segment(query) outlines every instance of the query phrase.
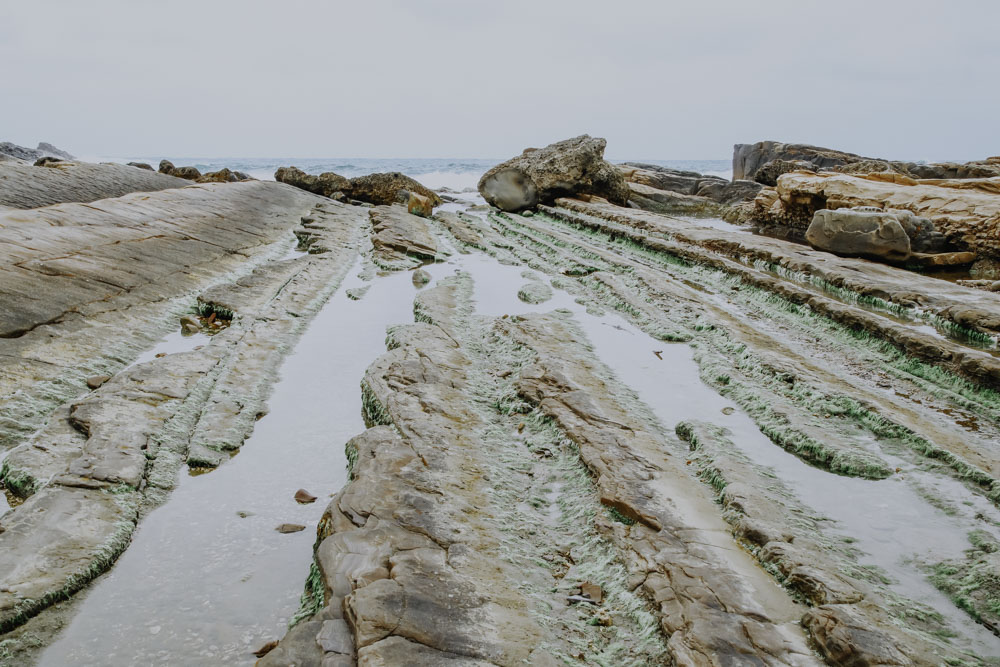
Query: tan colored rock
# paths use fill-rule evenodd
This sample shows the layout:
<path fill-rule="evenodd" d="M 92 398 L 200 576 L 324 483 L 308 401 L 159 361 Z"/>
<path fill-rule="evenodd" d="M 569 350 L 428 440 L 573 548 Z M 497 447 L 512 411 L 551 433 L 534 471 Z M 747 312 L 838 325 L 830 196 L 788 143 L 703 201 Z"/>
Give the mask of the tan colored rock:
<path fill-rule="evenodd" d="M 431 216 L 433 212 L 433 203 L 431 199 L 417 193 L 411 192 L 407 204 L 407 211 L 411 214 L 426 218 Z"/>
<path fill-rule="evenodd" d="M 799 173 L 784 174 L 778 180 L 776 195 L 765 190 L 756 199 L 756 219 L 763 223 L 783 223 L 801 227 L 807 226 L 816 210 L 871 206 L 880 209 L 901 209 L 931 220 L 939 232 L 943 233 L 951 243 L 962 246 L 982 257 L 1000 257 L 1000 178 L 954 181 L 929 180 L 923 181 L 894 177 L 890 181 L 880 174 L 858 176 L 825 172 L 817 174 Z"/>

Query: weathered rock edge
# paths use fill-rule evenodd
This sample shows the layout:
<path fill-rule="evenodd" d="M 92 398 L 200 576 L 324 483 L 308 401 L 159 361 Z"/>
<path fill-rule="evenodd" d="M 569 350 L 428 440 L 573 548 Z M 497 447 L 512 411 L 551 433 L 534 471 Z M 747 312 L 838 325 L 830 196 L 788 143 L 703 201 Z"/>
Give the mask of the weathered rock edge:
<path fill-rule="evenodd" d="M 670 456 L 668 444 L 616 401 L 614 393 L 599 376 L 592 363 L 563 350 L 566 341 L 579 340 L 579 333 L 555 315 L 532 315 L 505 320 L 503 326 L 513 339 L 537 352 L 537 363 L 521 372 L 517 387 L 521 396 L 553 419 L 579 447 L 580 456 L 594 476 L 603 504 L 628 520 L 614 531 L 612 539 L 626 555 L 637 584 L 659 607 L 661 626 L 669 638 L 668 646 L 677 664 L 735 664 L 743 661 L 771 665 L 798 665 L 817 664 L 796 622 L 795 605 L 736 547 L 708 500 L 688 478 L 678 458 Z M 679 510 L 678 498 L 685 497 L 686 513 Z M 711 509 L 706 513 L 698 512 L 699 501 Z"/>
<path fill-rule="evenodd" d="M 274 372 L 284 353 L 342 280 L 366 223 L 364 212 L 330 202 L 325 209 L 314 209 L 311 234 L 324 236 L 331 251 L 261 267 L 254 280 L 237 282 L 227 290 L 235 309 L 233 323 L 199 350 L 174 354 L 126 369 L 91 394 L 60 409 L 29 446 L 15 451 L 3 462 L 7 478 L 31 476 L 37 483 L 28 488 L 30 498 L 3 517 L 4 529 L 0 535 L 0 632 L 8 632 L 56 602 L 68 598 L 112 565 L 126 547 L 142 511 L 164 500 L 176 480 L 176 472 L 194 448 L 209 450 L 223 440 L 226 449 L 236 449 L 249 434 L 265 400 Z M 227 292 L 216 287 L 216 296 Z"/>
<path fill-rule="evenodd" d="M 834 256 L 809 250 L 785 241 L 706 229 L 692 225 L 689 229 L 650 213 L 624 211 L 617 207 L 562 199 L 557 202 L 559 208 L 541 207 L 543 211 L 559 219 L 619 237 L 623 236 L 644 247 L 716 268 L 738 276 L 749 284 L 772 291 L 794 303 L 802 303 L 837 322 L 875 334 L 915 357 L 940 366 L 990 388 L 1000 388 L 1000 358 L 942 337 L 932 335 L 865 309 L 835 300 L 803 285 L 777 277 L 748 265 L 756 259 L 794 272 L 815 276 L 826 283 L 901 305 L 921 304 L 943 319 L 958 325 L 1000 333 L 1000 296 L 957 286 L 889 267 Z M 652 231 L 672 239 L 650 237 Z M 747 260 L 730 259 L 726 255 Z"/>

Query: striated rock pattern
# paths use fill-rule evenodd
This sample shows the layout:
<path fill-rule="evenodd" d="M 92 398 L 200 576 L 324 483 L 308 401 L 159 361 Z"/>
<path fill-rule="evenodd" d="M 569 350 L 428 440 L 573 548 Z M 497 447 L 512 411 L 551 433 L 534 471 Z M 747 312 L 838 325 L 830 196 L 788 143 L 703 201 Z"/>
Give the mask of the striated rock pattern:
<path fill-rule="evenodd" d="M 113 163 L 96 164 L 79 162 L 59 162 L 43 167 L 38 167 L 14 161 L 0 162 L 0 206 L 21 209 L 29 209 L 67 202 L 91 202 L 96 200 L 120 196 L 134 192 L 150 192 L 189 185 L 189 181 Z"/>
<path fill-rule="evenodd" d="M 420 261 L 436 259 L 438 254 L 437 242 L 426 223 L 421 217 L 411 214 L 402 205 L 376 207 L 369 211 L 374 233 L 372 243 L 380 264 L 391 266 L 401 263 L 405 264 L 414 259 Z"/>
<path fill-rule="evenodd" d="M 485 173 L 478 183 L 478 190 L 490 204 L 504 211 L 516 211 L 532 208 L 541 203 L 550 204 L 556 197 L 582 194 L 599 196 L 619 205 L 625 205 L 630 196 L 625 180 L 617 168 L 603 159 L 606 140 L 585 135 L 555 143 L 540 149 L 528 148 L 521 155 L 494 167 Z"/>
<path fill-rule="evenodd" d="M 308 191 L 322 196 L 331 197 L 338 192 L 342 192 L 347 188 L 349 180 L 332 172 L 325 172 L 319 175 L 310 175 L 295 167 L 280 167 L 274 174 L 276 180 Z"/>
<path fill-rule="evenodd" d="M 721 216 L 729 206 L 753 199 L 762 188 L 758 182 L 743 180 L 729 181 L 720 177 L 709 176 L 642 163 L 626 163 L 618 167 L 628 183 L 631 205 L 653 212 L 711 216 Z"/>
<path fill-rule="evenodd" d="M 37 271 L 46 255 L 63 243 L 60 274 L 38 273 L 35 284 L 66 293 L 63 318 L 36 326 L 19 336 L 0 340 L 4 367 L 1 403 L 5 420 L 18 417 L 30 429 L 32 418 L 48 421 L 23 446 L 7 453 L 0 476 L 7 491 L 26 499 L 5 515 L 0 533 L 0 633 L 19 626 L 54 603 L 66 599 L 107 569 L 127 546 L 140 514 L 163 500 L 184 460 L 193 466 L 217 465 L 248 436 L 263 406 L 263 397 L 285 349 L 344 276 L 366 222 L 363 212 L 330 202 L 320 209 L 315 198 L 278 184 L 257 182 L 231 186 L 201 186 L 104 203 L 102 209 L 69 204 L 32 213 L 66 223 L 58 232 L 20 247 L 21 263 Z M 143 335 L 148 298 L 158 311 L 176 295 L 190 304 L 188 294 L 235 268 L 229 256 L 239 252 L 244 262 L 280 239 L 283 246 L 304 211 L 312 208 L 313 225 L 305 232 L 337 250 L 266 265 L 244 279 L 203 292 L 202 304 L 218 311 L 225 306 L 234 322 L 203 346 L 122 369 L 132 339 Z M 118 373 L 86 384 L 95 391 L 78 396 L 90 366 Z M 44 400 L 24 401 L 40 390 L 46 400 L 69 399 L 49 416 Z M 13 300 L 12 320 L 38 317 L 19 300 Z M 87 294 L 72 286 L 74 280 L 103 288 L 105 294 Z M 2 424 L 5 449 L 17 443 L 17 432 Z M 57 397 L 46 387 L 63 385 L 69 396 Z M 7 225 L 1 231 L 12 239 L 21 225 Z M 36 357 L 49 359 L 44 367 L 29 362 Z M 219 218 L 231 220 L 228 229 L 219 229 Z M 87 279 L 101 275 L 107 282 Z M 99 297 L 100 307 L 88 301 Z"/>
<path fill-rule="evenodd" d="M 789 144 L 773 141 L 764 141 L 753 144 L 735 144 L 733 159 L 733 179 L 753 179 L 765 185 L 774 186 L 777 176 L 792 170 L 804 170 L 814 171 L 825 170 L 861 174 L 886 172 L 900 174 L 918 179 L 954 179 L 989 178 L 1000 176 L 1000 157 L 991 157 L 984 160 L 965 163 L 935 163 L 929 164 L 900 161 L 891 161 L 805 144 Z M 795 169 L 790 169 L 789 163 L 796 164 Z"/>

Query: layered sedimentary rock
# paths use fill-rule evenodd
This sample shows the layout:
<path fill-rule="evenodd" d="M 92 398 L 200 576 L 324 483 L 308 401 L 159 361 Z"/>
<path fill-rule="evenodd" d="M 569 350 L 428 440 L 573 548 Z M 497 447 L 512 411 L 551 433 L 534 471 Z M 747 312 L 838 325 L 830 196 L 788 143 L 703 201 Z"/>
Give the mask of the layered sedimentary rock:
<path fill-rule="evenodd" d="M 35 150 L 14 144 L 10 142 L 0 142 L 0 161 L 7 159 L 12 159 L 32 162 L 44 157 L 53 157 L 62 160 L 75 160 L 74 156 L 65 151 L 59 149 L 47 142 L 40 142 Z"/>
<path fill-rule="evenodd" d="M 2 390 L 4 460 L 0 478 L 7 492 L 25 499 L 4 515 L 0 539 L 0 631 L 9 631 L 76 591 L 107 569 L 127 546 L 140 514 L 164 499 L 184 461 L 193 466 L 217 465 L 242 444 L 263 409 L 263 399 L 283 353 L 345 274 L 366 224 L 364 211 L 322 200 L 279 184 L 255 183 L 199 186 L 103 201 L 100 205 L 64 205 L 2 216 L 0 233 L 13 253 L 0 289 L 11 306 L 4 324 Z M 227 315 L 227 326 L 194 350 L 159 356 L 145 363 L 122 368 L 151 338 L 161 335 L 164 315 L 183 307 L 189 313 L 196 308 Z M 259 267 L 247 277 L 230 283 L 227 274 L 260 262 L 286 247 L 305 212 L 313 222 L 303 233 L 322 242 L 327 250 Z M 191 292 L 222 280 L 194 301 Z M 33 284 L 33 294 L 19 293 L 18 285 Z"/>
<path fill-rule="evenodd" d="M 812 171 L 826 170 L 847 173 L 896 173 L 919 179 L 953 179 L 986 178 L 1000 176 L 1000 157 L 992 157 L 982 160 L 965 163 L 934 163 L 930 164 L 872 158 L 837 150 L 804 144 L 789 144 L 773 141 L 763 141 L 752 144 L 735 144 L 733 159 L 733 178 L 755 180 L 765 185 L 774 186 L 777 176 L 788 171 L 805 169 Z"/>
<path fill-rule="evenodd" d="M 380 206 L 370 210 L 370 215 L 373 227 L 372 243 L 380 264 L 393 265 L 407 261 L 407 257 L 422 261 L 436 259 L 438 254 L 437 242 L 427 225 L 421 217 L 411 214 L 401 204 L 391 206 Z"/>
<path fill-rule="evenodd" d="M 528 148 L 520 155 L 492 168 L 483 175 L 478 184 L 479 191 L 490 204 L 505 211 L 517 211 L 532 208 L 540 203 L 550 203 L 557 197 L 578 194 L 596 195 L 624 206 L 630 195 L 625 181 L 618 169 L 603 159 L 606 140 L 583 135 L 578 137 L 555 143 L 540 149 Z"/>
<path fill-rule="evenodd" d="M 120 196 L 133 192 L 150 192 L 189 185 L 189 181 L 124 165 L 109 163 L 98 164 L 62 161 L 39 167 L 15 161 L 0 162 L 0 207 L 28 209 L 66 202 L 90 202 L 101 199 Z"/>
<path fill-rule="evenodd" d="M 754 221 L 760 224 L 781 224 L 804 229 L 809 225 L 816 211 L 864 206 L 881 210 L 900 209 L 929 220 L 955 249 L 972 251 L 979 257 L 1000 258 L 1000 178 L 959 180 L 916 180 L 896 174 L 847 175 L 827 172 L 817 173 L 794 172 L 779 176 L 777 189 L 761 191 L 754 203 Z"/>
<path fill-rule="evenodd" d="M 715 176 L 705 176 L 694 172 L 678 170 L 644 163 L 625 163 L 617 166 L 627 181 L 630 192 L 629 201 L 631 206 L 663 214 L 727 217 L 727 213 L 732 207 L 753 199 L 763 186 L 753 181 L 741 180 L 731 181 Z"/>

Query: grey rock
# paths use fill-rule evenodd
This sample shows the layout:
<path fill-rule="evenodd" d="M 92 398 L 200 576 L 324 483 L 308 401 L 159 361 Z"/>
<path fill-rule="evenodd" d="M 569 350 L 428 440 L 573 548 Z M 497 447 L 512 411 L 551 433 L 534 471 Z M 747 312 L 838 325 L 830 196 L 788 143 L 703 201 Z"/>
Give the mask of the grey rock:
<path fill-rule="evenodd" d="M 812 222 L 806 232 L 806 240 L 815 248 L 846 256 L 859 256 L 895 262 L 905 261 L 911 254 L 911 241 L 896 215 L 887 212 L 850 209 L 827 210 L 823 209 L 816 212 Z"/>
<path fill-rule="evenodd" d="M 532 208 L 540 203 L 549 204 L 557 197 L 577 195 L 597 195 L 619 205 L 625 205 L 629 196 L 628 188 L 620 171 L 613 165 L 603 159 L 606 140 L 585 135 L 558 142 L 541 149 L 527 148 L 521 155 L 494 167 L 485 173 L 478 183 L 478 190 L 490 204 L 505 211 L 517 211 Z"/>
<path fill-rule="evenodd" d="M 189 185 L 187 181 L 119 164 L 97 164 L 74 162 L 58 162 L 45 169 L 34 168 L 31 164 L 15 161 L 0 162 L 0 206 L 21 209 L 37 208 L 67 202 L 86 202 L 115 197 L 138 191 L 150 192 Z"/>

